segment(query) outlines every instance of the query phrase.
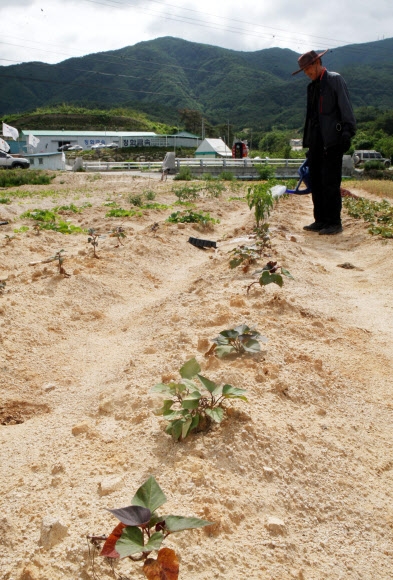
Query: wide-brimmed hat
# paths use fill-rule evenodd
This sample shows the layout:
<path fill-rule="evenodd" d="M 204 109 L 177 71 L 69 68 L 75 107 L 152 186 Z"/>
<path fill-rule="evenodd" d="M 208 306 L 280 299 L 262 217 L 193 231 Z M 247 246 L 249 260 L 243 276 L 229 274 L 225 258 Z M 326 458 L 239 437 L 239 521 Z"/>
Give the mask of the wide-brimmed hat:
<path fill-rule="evenodd" d="M 300 56 L 298 59 L 299 70 L 296 71 L 291 74 L 293 75 L 297 74 L 302 71 L 307 67 L 312 64 L 318 59 L 328 52 L 329 49 L 328 49 L 321 53 L 318 53 L 314 51 L 310 51 Z"/>

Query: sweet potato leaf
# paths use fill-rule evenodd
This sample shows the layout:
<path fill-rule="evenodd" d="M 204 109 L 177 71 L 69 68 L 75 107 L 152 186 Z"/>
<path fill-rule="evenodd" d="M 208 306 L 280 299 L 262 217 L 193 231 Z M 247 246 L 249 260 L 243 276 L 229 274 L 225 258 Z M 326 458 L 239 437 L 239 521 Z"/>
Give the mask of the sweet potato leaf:
<path fill-rule="evenodd" d="M 165 528 L 172 533 L 178 532 L 183 530 L 199 528 L 211 525 L 214 523 L 208 521 L 193 517 L 186 517 L 170 515 L 165 517 Z"/>
<path fill-rule="evenodd" d="M 179 372 L 180 372 L 181 377 L 187 379 L 191 379 L 199 373 L 201 369 L 199 364 L 194 357 L 188 361 L 181 367 Z"/>
<path fill-rule="evenodd" d="M 114 516 L 127 526 L 141 526 L 145 525 L 149 522 L 151 515 L 151 510 L 147 508 L 136 505 L 132 505 L 127 507 L 115 509 L 108 509 L 107 511 L 111 512 Z"/>
<path fill-rule="evenodd" d="M 148 509 L 153 513 L 158 508 L 166 502 L 166 497 L 159 485 L 153 476 L 150 476 L 146 482 L 138 489 L 132 500 L 132 505 L 144 507 Z"/>
<path fill-rule="evenodd" d="M 217 423 L 219 423 L 223 420 L 224 416 L 224 409 L 221 407 L 215 407 L 217 408 L 209 409 L 205 409 L 205 413 L 214 421 Z"/>
<path fill-rule="evenodd" d="M 223 386 L 222 393 L 225 398 L 238 398 L 242 400 L 247 402 L 247 398 L 245 397 L 244 393 L 246 393 L 246 390 L 234 387 L 231 385 L 227 384 Z"/>

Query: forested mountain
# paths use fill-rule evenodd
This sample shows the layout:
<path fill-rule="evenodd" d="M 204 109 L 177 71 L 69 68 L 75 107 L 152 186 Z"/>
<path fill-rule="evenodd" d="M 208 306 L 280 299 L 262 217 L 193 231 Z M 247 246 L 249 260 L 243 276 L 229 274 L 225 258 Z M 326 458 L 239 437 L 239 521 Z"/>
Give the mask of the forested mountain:
<path fill-rule="evenodd" d="M 298 54 L 288 49 L 273 48 L 254 52 L 240 52 L 169 37 L 165 37 L 117 50 L 93 54 L 52 65 L 36 62 L 0 67 L 0 116 L 32 111 L 39 107 L 64 103 L 100 108 L 129 107 L 148 113 L 149 117 L 174 125 L 178 122 L 180 109 L 199 110 L 211 124 L 229 123 L 236 128 L 250 127 L 254 130 L 269 130 L 273 126 L 277 128 L 295 128 L 301 126 L 304 117 L 306 77 L 302 74 L 290 76 L 297 67 Z M 325 55 L 324 62 L 329 69 L 342 73 L 347 82 L 355 107 L 373 106 L 383 109 L 393 109 L 393 39 L 386 39 L 377 42 L 340 47 Z"/>

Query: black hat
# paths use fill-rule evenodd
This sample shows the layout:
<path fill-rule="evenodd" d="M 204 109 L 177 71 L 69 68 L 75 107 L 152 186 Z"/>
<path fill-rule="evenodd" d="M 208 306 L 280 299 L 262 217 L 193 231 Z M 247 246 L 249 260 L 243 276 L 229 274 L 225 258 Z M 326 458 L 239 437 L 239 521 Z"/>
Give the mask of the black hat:
<path fill-rule="evenodd" d="M 310 51 L 302 55 L 298 58 L 299 70 L 296 71 L 291 74 L 293 75 L 297 74 L 300 72 L 310 65 L 314 63 L 317 59 L 321 58 L 329 49 L 328 49 L 321 53 L 317 53 L 314 51 Z"/>

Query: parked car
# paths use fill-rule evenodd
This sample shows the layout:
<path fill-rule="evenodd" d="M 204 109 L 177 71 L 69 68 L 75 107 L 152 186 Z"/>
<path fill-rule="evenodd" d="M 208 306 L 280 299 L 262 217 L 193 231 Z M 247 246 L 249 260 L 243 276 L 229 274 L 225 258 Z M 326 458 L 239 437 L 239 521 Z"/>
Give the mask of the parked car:
<path fill-rule="evenodd" d="M 79 151 L 83 150 L 83 147 L 79 145 L 74 145 L 70 147 L 69 146 L 68 151 Z"/>
<path fill-rule="evenodd" d="M 106 148 L 112 148 L 114 149 L 119 148 L 119 144 L 114 142 L 113 142 L 106 145 Z"/>
<path fill-rule="evenodd" d="M 65 144 L 59 147 L 58 147 L 57 151 L 62 152 L 62 151 L 66 151 L 70 149 L 72 147 L 70 143 L 69 144 Z"/>
<path fill-rule="evenodd" d="M 90 147 L 93 149 L 100 149 L 105 147 L 106 145 L 103 143 L 97 143 L 93 145 Z"/>
<path fill-rule="evenodd" d="M 378 161 L 382 163 L 386 167 L 390 167 L 391 163 L 390 159 L 384 157 L 378 152 L 374 150 L 355 150 L 352 157 L 355 166 L 357 166 L 368 161 Z"/>
<path fill-rule="evenodd" d="M 15 157 L 5 152 L 0 151 L 0 168 L 4 168 L 15 169 L 19 168 L 24 169 L 28 169 L 30 166 L 30 161 L 22 157 Z"/>

